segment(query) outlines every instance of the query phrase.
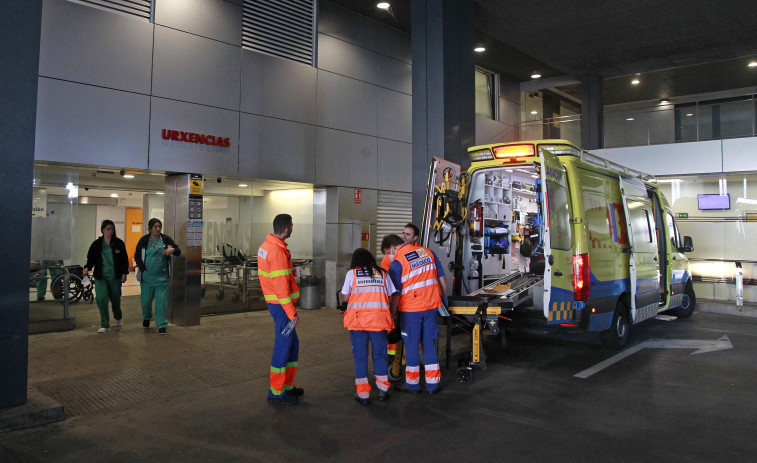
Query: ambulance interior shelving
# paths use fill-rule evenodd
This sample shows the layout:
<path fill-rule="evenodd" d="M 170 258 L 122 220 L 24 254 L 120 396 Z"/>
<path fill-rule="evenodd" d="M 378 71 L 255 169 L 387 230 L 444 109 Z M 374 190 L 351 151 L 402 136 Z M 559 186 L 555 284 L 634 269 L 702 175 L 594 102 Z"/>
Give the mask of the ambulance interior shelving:
<path fill-rule="evenodd" d="M 535 184 L 537 177 L 535 170 L 524 166 L 516 168 L 497 168 L 475 171 L 470 180 L 470 189 L 468 194 L 469 228 L 470 239 L 463 247 L 463 262 L 468 263 L 468 267 L 464 272 L 464 282 L 466 293 L 472 292 L 513 272 L 528 270 L 529 262 L 519 251 L 523 239 L 534 240 L 538 238 L 538 206 Z"/>

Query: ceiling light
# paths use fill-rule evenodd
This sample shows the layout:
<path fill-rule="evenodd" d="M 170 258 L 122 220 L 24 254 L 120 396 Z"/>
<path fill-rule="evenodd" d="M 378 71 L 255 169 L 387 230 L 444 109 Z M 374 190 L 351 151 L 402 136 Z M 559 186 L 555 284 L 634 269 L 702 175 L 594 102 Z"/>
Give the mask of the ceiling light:
<path fill-rule="evenodd" d="M 122 177 L 127 179 L 131 179 L 135 178 L 135 176 L 131 174 L 126 174 Z"/>
<path fill-rule="evenodd" d="M 532 113 L 530 114 L 534 115 L 538 114 L 538 111 L 534 110 L 530 112 Z"/>
<path fill-rule="evenodd" d="M 628 117 L 630 118 L 626 118 L 626 121 L 631 121 L 636 120 L 632 117 Z"/>
<path fill-rule="evenodd" d="M 165 193 L 163 192 L 156 192 L 157 195 L 165 195 Z"/>
<path fill-rule="evenodd" d="M 245 184 L 241 183 L 243 184 L 240 184 L 237 186 L 242 187 L 246 187 L 249 185 Z"/>
<path fill-rule="evenodd" d="M 387 10 L 390 8 L 390 4 L 387 2 L 381 2 L 377 4 L 377 8 L 385 10 Z"/>
<path fill-rule="evenodd" d="M 118 198 L 118 194 L 116 193 L 112 193 L 111 192 L 110 197 L 114 198 Z"/>
<path fill-rule="evenodd" d="M 688 117 L 692 117 L 693 115 L 693 113 L 687 113 L 686 116 Z"/>
<path fill-rule="evenodd" d="M 660 104 L 668 104 L 670 102 L 669 99 L 665 98 L 663 98 L 660 100 Z"/>
<path fill-rule="evenodd" d="M 639 80 L 640 74 L 638 73 L 634 75 L 636 76 L 631 82 L 631 84 L 636 85 L 638 85 L 640 82 L 640 78 Z"/>
<path fill-rule="evenodd" d="M 478 47 L 474 48 L 474 52 L 480 53 L 485 51 L 486 49 L 485 47 L 481 46 L 476 46 Z"/>
<path fill-rule="evenodd" d="M 532 79 L 537 79 L 542 77 L 540 73 L 536 72 L 534 72 L 531 76 Z"/>
<path fill-rule="evenodd" d="M 751 61 L 748 65 L 748 67 L 757 67 L 757 61 Z"/>

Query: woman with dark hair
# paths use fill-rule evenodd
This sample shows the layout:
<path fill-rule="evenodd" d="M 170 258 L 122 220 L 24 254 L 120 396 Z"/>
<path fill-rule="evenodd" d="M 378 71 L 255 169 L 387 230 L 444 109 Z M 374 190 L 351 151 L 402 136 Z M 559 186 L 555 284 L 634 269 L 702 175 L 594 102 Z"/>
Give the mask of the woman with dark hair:
<path fill-rule="evenodd" d="M 110 331 L 108 301 L 110 301 L 115 321 L 115 326 L 122 327 L 122 311 L 120 306 L 121 286 L 126 281 L 129 270 L 129 262 L 124 242 L 116 236 L 115 223 L 107 219 L 102 221 L 101 228 L 102 235 L 92 243 L 87 254 L 87 261 L 83 269 L 85 276 L 92 268 L 95 290 L 95 297 L 101 318 L 101 326 L 97 333 L 105 333 Z"/>
<path fill-rule="evenodd" d="M 160 334 L 165 336 L 168 323 L 166 315 L 166 310 L 168 302 L 170 277 L 172 273 L 171 255 L 180 256 L 181 251 L 172 238 L 161 233 L 162 229 L 162 222 L 156 218 L 151 218 L 148 223 L 149 233 L 145 235 L 138 241 L 135 253 L 135 260 L 139 270 L 138 278 L 141 283 L 141 294 L 140 298 L 143 318 L 143 327 L 148 329 L 152 315 L 152 303 L 155 302 L 155 320 Z"/>
<path fill-rule="evenodd" d="M 377 265 L 374 257 L 367 249 L 359 248 L 353 254 L 350 269 L 347 273 L 342 290 L 347 306 L 344 316 L 344 326 L 349 330 L 355 366 L 356 388 L 355 400 L 364 405 L 369 405 L 371 386 L 368 380 L 368 345 L 371 344 L 375 379 L 379 394 L 378 398 L 381 402 L 389 398 L 388 392 L 390 385 L 388 377 L 387 346 L 387 332 L 393 328 L 394 324 L 390 308 L 390 300 L 396 292 L 394 285 L 384 270 Z"/>

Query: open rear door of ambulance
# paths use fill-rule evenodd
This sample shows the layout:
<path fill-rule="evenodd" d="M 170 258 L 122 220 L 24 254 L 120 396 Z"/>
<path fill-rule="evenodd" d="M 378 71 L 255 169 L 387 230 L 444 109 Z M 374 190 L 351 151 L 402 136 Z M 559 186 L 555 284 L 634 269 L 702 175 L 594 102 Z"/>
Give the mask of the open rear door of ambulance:
<path fill-rule="evenodd" d="M 461 184 L 460 179 L 461 169 L 459 165 L 434 156 L 430 169 L 427 186 L 425 206 L 419 244 L 433 251 L 443 265 L 447 282 L 448 294 L 452 294 L 454 273 L 450 269 L 449 263 L 455 261 L 457 230 L 449 223 L 455 223 L 463 219 L 465 214 L 462 204 L 454 204 L 455 199 L 459 197 Z"/>
<path fill-rule="evenodd" d="M 539 192 L 542 228 L 541 233 L 545 264 L 544 276 L 543 311 L 548 324 L 558 324 L 573 319 L 572 308 L 572 301 L 557 299 L 569 299 L 558 297 L 553 288 L 556 278 L 554 274 L 556 261 L 552 250 L 555 244 L 566 243 L 569 250 L 571 241 L 570 233 L 569 200 L 566 175 L 564 167 L 556 155 L 544 149 L 540 149 L 539 155 L 541 164 L 540 173 L 541 188 Z M 559 271 L 560 276 L 565 277 L 569 272 Z M 559 236 L 555 236 L 556 231 Z"/>
<path fill-rule="evenodd" d="M 644 183 L 639 179 L 620 174 L 619 177 L 621 194 L 630 248 L 624 251 L 630 254 L 629 263 L 631 302 L 631 324 L 656 316 L 659 305 L 659 280 L 658 276 L 659 268 L 653 208 Z"/>

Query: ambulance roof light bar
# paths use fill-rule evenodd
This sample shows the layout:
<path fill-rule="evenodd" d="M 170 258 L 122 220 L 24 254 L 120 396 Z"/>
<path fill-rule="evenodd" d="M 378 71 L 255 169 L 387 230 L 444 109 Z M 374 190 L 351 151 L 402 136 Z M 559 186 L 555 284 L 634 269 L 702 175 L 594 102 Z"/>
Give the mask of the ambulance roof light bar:
<path fill-rule="evenodd" d="M 525 158 L 534 156 L 534 145 L 530 144 L 525 144 L 521 145 L 510 145 L 498 146 L 493 148 L 494 157 L 498 159 L 502 159 L 509 163 L 517 163 L 525 161 Z"/>

